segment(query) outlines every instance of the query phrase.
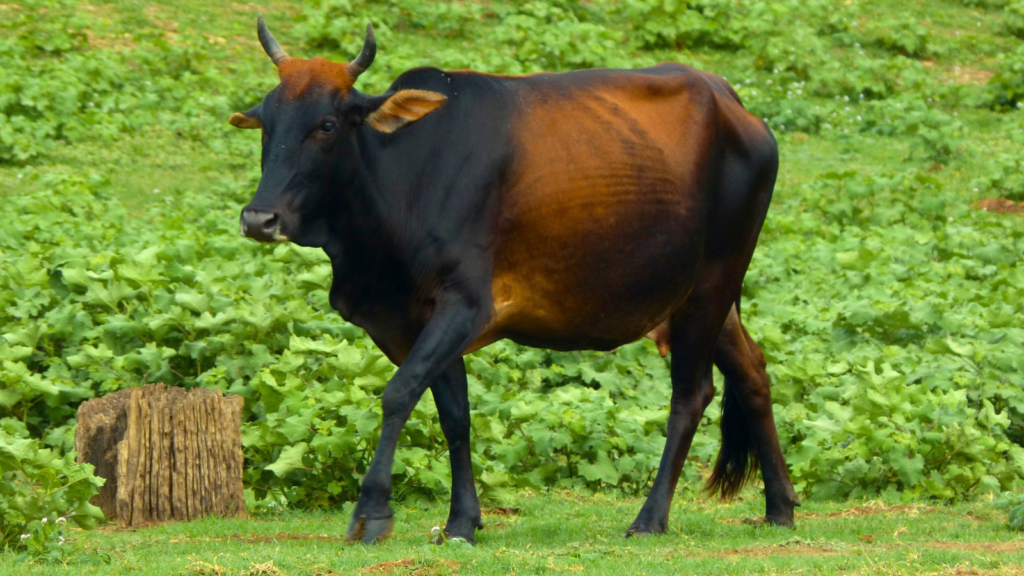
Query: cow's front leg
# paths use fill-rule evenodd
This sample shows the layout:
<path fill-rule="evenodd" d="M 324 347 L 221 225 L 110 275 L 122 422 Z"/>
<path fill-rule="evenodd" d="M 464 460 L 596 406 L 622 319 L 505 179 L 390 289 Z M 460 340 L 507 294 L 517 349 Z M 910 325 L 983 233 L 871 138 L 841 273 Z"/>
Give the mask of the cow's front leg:
<path fill-rule="evenodd" d="M 461 538 L 475 544 L 475 529 L 482 528 L 481 512 L 472 470 L 470 443 L 470 413 L 467 381 L 464 360 L 459 357 L 430 386 L 438 411 L 440 423 L 449 447 L 452 477 L 452 488 L 450 512 L 444 531 L 447 538 Z"/>
<path fill-rule="evenodd" d="M 368 544 L 389 537 L 393 524 L 393 513 L 389 502 L 392 490 L 392 468 L 395 450 L 402 428 L 427 387 L 454 361 L 458 359 L 475 337 L 481 323 L 480 308 L 461 301 L 439 304 L 402 365 L 386 386 L 382 400 L 383 420 L 380 441 L 370 466 L 363 480 L 359 498 L 346 537 L 349 542 L 359 540 Z"/>

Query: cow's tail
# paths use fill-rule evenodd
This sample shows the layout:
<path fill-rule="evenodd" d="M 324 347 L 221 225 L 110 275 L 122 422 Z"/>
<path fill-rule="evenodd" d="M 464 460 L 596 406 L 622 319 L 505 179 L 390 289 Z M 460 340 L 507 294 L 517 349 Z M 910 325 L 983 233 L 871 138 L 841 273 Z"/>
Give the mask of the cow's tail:
<path fill-rule="evenodd" d="M 714 468 L 705 488 L 711 494 L 718 493 L 724 500 L 737 494 L 748 481 L 753 479 L 759 467 L 755 443 L 738 397 L 738 385 L 737 378 L 743 377 L 744 371 L 738 366 L 723 366 L 722 364 L 731 360 L 716 352 L 716 361 L 725 377 L 722 405 L 721 428 L 721 446 Z M 723 330 L 730 329 L 740 330 L 742 339 L 746 339 L 740 324 L 736 321 L 734 329 L 728 321 Z M 731 334 L 723 334 L 719 339 L 729 338 Z M 736 313 L 739 314 L 739 300 L 736 304 Z"/>

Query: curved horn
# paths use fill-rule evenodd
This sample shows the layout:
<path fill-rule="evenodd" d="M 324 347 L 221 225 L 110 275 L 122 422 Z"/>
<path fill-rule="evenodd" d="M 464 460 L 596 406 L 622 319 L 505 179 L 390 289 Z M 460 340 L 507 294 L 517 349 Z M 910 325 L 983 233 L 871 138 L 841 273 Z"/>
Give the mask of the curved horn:
<path fill-rule="evenodd" d="M 368 24 L 363 47 L 357 58 L 347 65 L 347 70 L 353 79 L 353 81 L 362 73 L 367 70 L 374 60 L 376 52 L 376 43 L 375 38 L 371 24 Z"/>
<path fill-rule="evenodd" d="M 269 31 L 261 14 L 258 15 L 257 30 L 259 40 L 264 49 L 275 65 L 278 65 L 289 57 L 285 51 L 280 46 Z"/>

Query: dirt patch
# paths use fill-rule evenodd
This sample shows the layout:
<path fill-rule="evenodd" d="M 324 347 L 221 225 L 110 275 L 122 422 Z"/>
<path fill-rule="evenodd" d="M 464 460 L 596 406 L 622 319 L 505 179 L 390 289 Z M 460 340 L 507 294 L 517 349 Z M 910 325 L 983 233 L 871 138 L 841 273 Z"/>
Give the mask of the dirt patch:
<path fill-rule="evenodd" d="M 90 29 L 87 28 L 83 30 L 86 36 L 89 46 L 94 49 L 132 50 L 138 47 L 138 43 L 134 41 L 133 35 L 126 33 L 118 35 L 97 35 Z"/>
<path fill-rule="evenodd" d="M 889 505 L 871 503 L 863 506 L 857 506 L 842 510 L 823 514 L 815 513 L 797 513 L 795 518 L 798 523 L 801 519 L 832 518 L 839 518 L 862 517 L 876 515 L 905 515 L 914 516 L 936 512 L 937 508 L 921 505 Z"/>
<path fill-rule="evenodd" d="M 484 516 L 515 516 L 519 515 L 521 511 L 519 508 L 507 507 L 493 507 L 491 508 L 484 508 L 482 512 Z"/>
<path fill-rule="evenodd" d="M 996 74 L 994 72 L 969 66 L 956 66 L 948 73 L 957 84 L 971 85 L 984 84 Z"/>
<path fill-rule="evenodd" d="M 398 560 L 381 562 L 366 567 L 360 570 L 359 574 L 399 574 L 413 576 L 437 576 L 457 573 L 460 562 L 444 559 L 417 560 L 409 558 Z"/>
<path fill-rule="evenodd" d="M 925 547 L 942 550 L 979 552 L 991 554 L 1006 554 L 1024 552 L 1024 541 L 1005 541 L 1003 542 L 929 542 L 919 543 L 920 546 Z"/>
<path fill-rule="evenodd" d="M 1018 203 L 1008 199 L 1002 198 L 988 198 L 978 201 L 971 205 L 973 209 L 1004 214 L 1017 214 L 1024 213 L 1024 202 Z"/>
<path fill-rule="evenodd" d="M 380 562 L 366 567 L 360 570 L 360 573 L 367 574 L 390 574 L 399 569 L 403 569 L 413 567 L 415 564 L 415 560 L 411 558 L 401 559 L 402 560 Z"/>
<path fill-rule="evenodd" d="M 694 556 L 703 557 L 720 558 L 735 557 L 762 558 L 772 556 L 830 556 L 842 553 L 837 547 L 800 541 L 789 541 L 774 545 L 761 545 L 730 549 L 697 554 Z"/>

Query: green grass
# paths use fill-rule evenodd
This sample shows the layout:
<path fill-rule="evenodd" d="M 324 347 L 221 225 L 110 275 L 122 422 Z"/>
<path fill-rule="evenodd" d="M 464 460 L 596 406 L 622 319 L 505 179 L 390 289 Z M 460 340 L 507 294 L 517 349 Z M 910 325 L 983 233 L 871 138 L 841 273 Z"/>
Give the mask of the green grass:
<path fill-rule="evenodd" d="M 289 576 L 339 574 L 551 574 L 555 573 L 680 575 L 773 574 L 843 574 L 872 575 L 946 574 L 978 575 L 1019 574 L 1024 568 L 1024 538 L 1005 529 L 1006 517 L 987 503 L 946 506 L 930 504 L 887 504 L 877 501 L 836 504 L 806 503 L 798 511 L 796 529 L 768 528 L 743 522 L 763 512 L 763 500 L 748 491 L 746 497 L 728 504 L 706 499 L 677 499 L 667 535 L 624 540 L 621 536 L 642 500 L 566 492 L 539 495 L 519 494 L 501 508 L 485 508 L 485 530 L 479 531 L 477 548 L 451 543 L 440 547 L 428 543 L 431 528 L 443 522 L 448 510 L 441 502 L 424 508 L 396 507 L 396 529 L 391 539 L 378 546 L 349 545 L 343 542 L 348 510 L 285 512 L 275 517 L 229 520 L 210 519 L 130 531 L 110 529 L 73 534 L 86 551 L 67 565 L 22 565 L 0 555 L 0 575 L 34 576 L 75 574 L 206 575 L 281 574 Z M 101 562 L 101 553 L 112 557 L 110 564 Z"/>

